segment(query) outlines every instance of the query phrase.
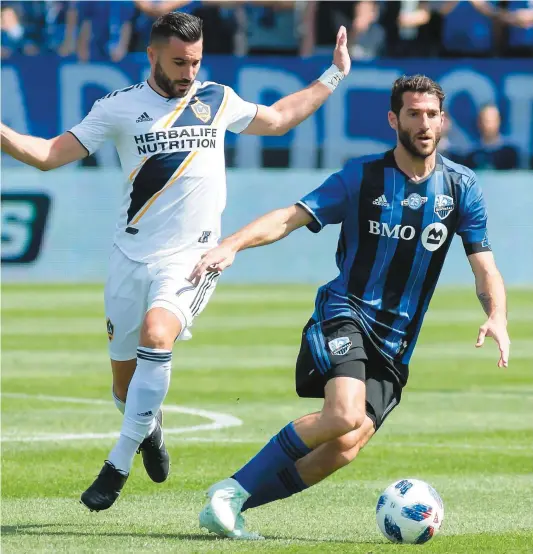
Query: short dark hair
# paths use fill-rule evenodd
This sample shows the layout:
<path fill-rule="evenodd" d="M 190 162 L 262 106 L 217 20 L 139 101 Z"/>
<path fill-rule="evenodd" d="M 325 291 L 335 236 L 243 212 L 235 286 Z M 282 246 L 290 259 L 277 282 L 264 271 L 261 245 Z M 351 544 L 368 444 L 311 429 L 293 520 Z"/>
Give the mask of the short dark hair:
<path fill-rule="evenodd" d="M 399 116 L 400 111 L 403 106 L 403 94 L 406 92 L 413 92 L 426 93 L 434 95 L 438 98 L 441 112 L 445 96 L 444 91 L 438 83 L 424 75 L 418 74 L 411 76 L 403 76 L 399 78 L 394 82 L 391 93 L 390 108 L 392 112 Z"/>
<path fill-rule="evenodd" d="M 181 40 L 188 43 L 196 42 L 202 39 L 202 19 L 193 15 L 181 12 L 172 12 L 161 16 L 153 23 L 150 38 L 150 44 L 160 41 L 167 41 L 172 37 L 176 37 Z"/>

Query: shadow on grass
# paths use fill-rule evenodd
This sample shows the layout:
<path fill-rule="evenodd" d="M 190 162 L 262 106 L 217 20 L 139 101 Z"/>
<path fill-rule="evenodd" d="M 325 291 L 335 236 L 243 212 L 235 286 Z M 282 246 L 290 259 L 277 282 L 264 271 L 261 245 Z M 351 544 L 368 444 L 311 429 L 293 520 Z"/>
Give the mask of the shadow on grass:
<path fill-rule="evenodd" d="M 1 526 L 0 531 L 3 536 L 17 535 L 34 536 L 81 536 L 124 537 L 136 537 L 141 538 L 185 540 L 192 541 L 208 541 L 219 540 L 219 537 L 212 534 L 198 533 L 176 533 L 124 532 L 74 531 L 58 529 L 54 530 L 54 528 L 76 527 L 76 524 L 54 524 L 39 524 L 5 525 Z M 310 543 L 334 543 L 343 544 L 376 545 L 383 542 L 378 540 L 374 541 L 369 540 L 361 541 L 351 541 L 339 539 L 319 539 L 299 537 L 289 537 L 265 535 L 265 539 L 275 541 L 284 541 Z"/>
<path fill-rule="evenodd" d="M 123 537 L 132 537 L 162 539 L 171 539 L 190 540 L 207 541 L 216 540 L 218 537 L 201 533 L 192 534 L 182 533 L 121 532 L 78 531 L 62 530 L 61 528 L 68 527 L 76 527 L 76 524 L 25 524 L 23 525 L 2 525 L 0 531 L 3 536 L 15 535 L 52 536 L 88 536 Z M 55 530 L 52 528 L 59 528 Z"/>

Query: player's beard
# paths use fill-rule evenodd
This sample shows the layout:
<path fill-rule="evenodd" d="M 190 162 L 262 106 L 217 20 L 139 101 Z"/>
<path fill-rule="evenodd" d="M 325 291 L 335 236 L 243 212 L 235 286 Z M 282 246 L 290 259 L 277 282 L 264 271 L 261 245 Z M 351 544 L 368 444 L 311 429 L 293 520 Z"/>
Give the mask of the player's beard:
<path fill-rule="evenodd" d="M 190 87 L 190 81 L 187 82 L 183 81 L 174 81 L 169 78 L 160 65 L 159 61 L 156 61 L 154 69 L 154 80 L 158 87 L 170 97 L 172 98 L 177 97 L 184 97 L 188 92 Z M 183 92 L 177 89 L 177 85 L 185 85 L 185 84 L 189 85 Z"/>
<path fill-rule="evenodd" d="M 408 130 L 403 128 L 398 119 L 398 139 L 405 149 L 414 157 L 424 159 L 433 154 L 441 138 L 441 130 L 435 131 L 434 135 L 433 144 L 429 150 L 423 151 L 418 148 L 415 141 L 419 133 L 412 136 Z"/>

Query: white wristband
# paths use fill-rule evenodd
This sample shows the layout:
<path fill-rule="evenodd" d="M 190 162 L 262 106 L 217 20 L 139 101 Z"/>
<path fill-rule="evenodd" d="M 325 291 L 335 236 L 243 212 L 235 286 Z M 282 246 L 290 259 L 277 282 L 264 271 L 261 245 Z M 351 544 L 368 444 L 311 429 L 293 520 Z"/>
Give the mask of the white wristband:
<path fill-rule="evenodd" d="M 345 76 L 343 72 L 333 63 L 317 80 L 326 86 L 333 92 L 344 78 Z"/>

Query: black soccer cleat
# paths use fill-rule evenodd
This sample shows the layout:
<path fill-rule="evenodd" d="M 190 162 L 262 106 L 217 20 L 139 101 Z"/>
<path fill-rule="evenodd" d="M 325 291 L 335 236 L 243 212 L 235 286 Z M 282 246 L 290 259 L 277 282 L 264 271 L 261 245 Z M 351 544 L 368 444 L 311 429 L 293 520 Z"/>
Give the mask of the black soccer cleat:
<path fill-rule="evenodd" d="M 157 483 L 161 483 L 165 481 L 169 475 L 170 465 L 170 460 L 168 452 L 164 443 L 164 439 L 162 427 L 163 414 L 160 409 L 156 416 L 157 425 L 153 432 L 140 444 L 138 451 L 142 453 L 143 463 L 147 473 L 151 480 Z"/>
<path fill-rule="evenodd" d="M 98 511 L 105 510 L 111 507 L 118 497 L 128 477 L 128 476 L 118 471 L 112 463 L 106 460 L 103 467 L 98 476 L 91 486 L 81 495 L 81 503 L 92 511 Z"/>

